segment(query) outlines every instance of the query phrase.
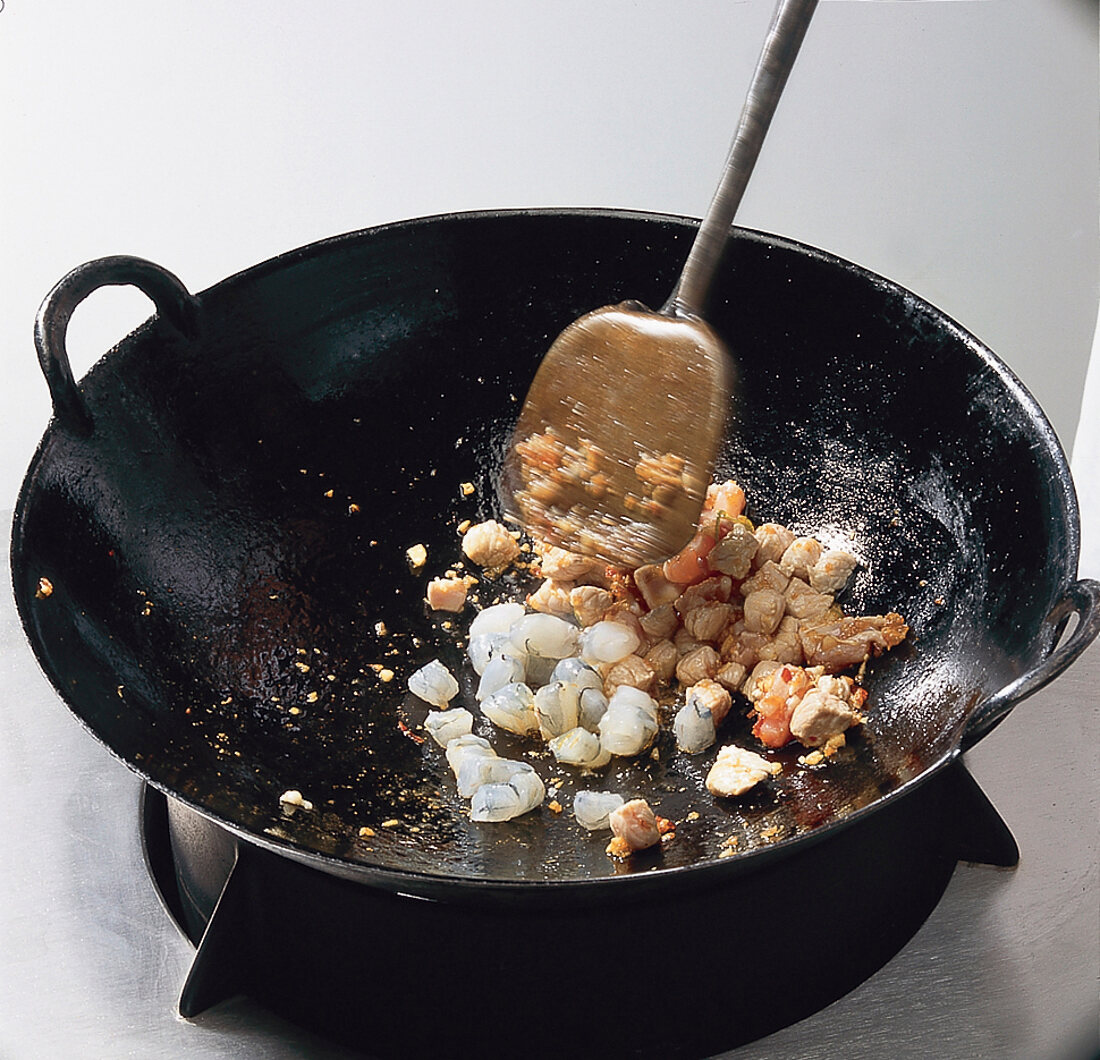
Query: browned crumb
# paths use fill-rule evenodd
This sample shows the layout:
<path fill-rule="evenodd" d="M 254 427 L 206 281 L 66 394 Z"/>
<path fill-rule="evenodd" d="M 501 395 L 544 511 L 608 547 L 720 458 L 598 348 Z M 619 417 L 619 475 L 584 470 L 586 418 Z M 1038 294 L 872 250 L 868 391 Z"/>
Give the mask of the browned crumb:
<path fill-rule="evenodd" d="M 43 576 L 39 578 L 36 594 L 36 598 L 43 599 L 49 597 L 53 592 L 53 584 L 49 579 Z"/>
<path fill-rule="evenodd" d="M 631 852 L 631 848 L 625 839 L 617 836 L 611 839 L 606 849 L 606 854 L 610 857 L 620 859 L 624 859 L 630 856 Z"/>

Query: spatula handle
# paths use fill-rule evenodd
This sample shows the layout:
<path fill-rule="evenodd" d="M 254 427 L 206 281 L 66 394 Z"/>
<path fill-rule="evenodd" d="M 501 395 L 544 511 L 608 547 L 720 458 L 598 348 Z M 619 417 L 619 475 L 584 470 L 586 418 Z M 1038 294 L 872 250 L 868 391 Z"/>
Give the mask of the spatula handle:
<path fill-rule="evenodd" d="M 779 0 L 742 111 L 740 120 L 719 185 L 699 229 L 676 288 L 665 307 L 666 312 L 700 313 L 734 217 L 755 164 L 773 115 L 819 0 Z"/>

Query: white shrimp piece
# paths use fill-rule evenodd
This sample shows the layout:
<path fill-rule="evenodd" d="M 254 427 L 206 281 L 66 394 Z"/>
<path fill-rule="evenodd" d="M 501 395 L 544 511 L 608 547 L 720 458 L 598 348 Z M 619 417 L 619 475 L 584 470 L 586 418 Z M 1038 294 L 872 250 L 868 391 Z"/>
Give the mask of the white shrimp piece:
<path fill-rule="evenodd" d="M 858 562 L 855 556 L 841 549 L 829 549 L 822 553 L 818 560 L 808 571 L 808 580 L 812 588 L 819 592 L 833 594 L 840 592 L 856 567 Z"/>
<path fill-rule="evenodd" d="M 467 648 L 467 655 L 475 672 L 480 676 L 484 673 L 485 668 L 492 657 L 499 655 L 510 647 L 510 639 L 507 632 L 492 632 L 479 634 L 470 638 Z M 514 655 L 514 648 L 509 653 Z"/>
<path fill-rule="evenodd" d="M 566 682 L 573 684 L 580 688 L 602 688 L 602 681 L 598 673 L 580 658 L 575 656 L 557 661 L 551 674 L 551 680 Z"/>
<path fill-rule="evenodd" d="M 551 658 L 546 658 L 538 656 L 526 656 L 525 661 L 526 682 L 531 688 L 536 688 L 551 682 L 553 669 L 558 660 Z"/>
<path fill-rule="evenodd" d="M 708 774 L 705 783 L 711 793 L 720 796 L 736 796 L 745 793 L 766 777 L 778 774 L 782 768 L 778 762 L 770 762 L 755 753 L 735 745 L 728 745 L 721 748 L 714 764 Z"/>
<path fill-rule="evenodd" d="M 472 620 L 469 627 L 469 636 L 471 640 L 484 634 L 505 634 L 509 632 L 512 626 L 527 614 L 524 605 L 517 603 L 502 603 L 492 605 L 480 611 Z"/>
<path fill-rule="evenodd" d="M 526 763 L 508 762 L 514 768 L 507 781 L 483 783 L 473 794 L 471 804 L 471 820 L 478 822 L 499 822 L 513 819 L 538 807 L 545 797 L 545 786 L 536 772 Z"/>
<path fill-rule="evenodd" d="M 608 698 L 600 687 L 585 687 L 580 690 L 578 705 L 578 724 L 592 732 L 597 732 L 599 723 L 606 712 L 608 704 Z"/>
<path fill-rule="evenodd" d="M 597 726 L 601 745 L 613 755 L 630 756 L 638 754 L 651 744 L 658 731 L 656 703 L 647 695 L 629 686 L 620 686 L 609 700 L 607 709 Z M 637 697 L 641 697 L 648 703 L 642 703 Z"/>
<path fill-rule="evenodd" d="M 574 816 L 580 825 L 591 832 L 610 828 L 609 816 L 626 802 L 621 795 L 607 791 L 594 791 L 582 790 L 575 793 L 573 805 Z"/>
<path fill-rule="evenodd" d="M 623 841 L 630 852 L 641 850 L 652 846 L 659 842 L 660 834 L 654 812 L 644 799 L 633 799 L 609 813 L 609 824 L 615 837 Z"/>
<path fill-rule="evenodd" d="M 557 659 L 563 659 L 576 654 L 580 630 L 573 624 L 553 615 L 535 613 L 526 615 L 512 626 L 510 632 L 511 642 L 516 649 L 525 654 Z"/>
<path fill-rule="evenodd" d="M 480 566 L 488 568 L 497 568 L 505 566 L 519 555 L 520 547 L 517 541 L 502 524 L 493 519 L 470 527 L 464 535 L 462 541 L 462 550 L 469 559 Z"/>
<path fill-rule="evenodd" d="M 574 685 L 559 681 L 543 686 L 534 694 L 534 710 L 538 721 L 539 731 L 547 741 L 577 727 L 579 720 L 579 689 Z"/>
<path fill-rule="evenodd" d="M 483 670 L 476 694 L 476 698 L 479 702 L 511 683 L 523 682 L 526 678 L 524 660 L 516 655 L 502 653 L 491 658 Z"/>
<path fill-rule="evenodd" d="M 456 776 L 458 791 L 463 798 L 470 798 L 482 786 L 487 784 L 508 783 L 519 768 L 532 769 L 528 765 L 494 755 L 490 756 L 467 755 L 462 761 Z"/>
<path fill-rule="evenodd" d="M 690 754 L 697 754 L 712 746 L 716 739 L 716 724 L 712 712 L 699 696 L 689 695 L 686 702 L 676 714 L 672 726 L 678 749 Z"/>
<path fill-rule="evenodd" d="M 640 645 L 640 639 L 634 630 L 621 623 L 606 620 L 598 622 L 587 629 L 581 637 L 581 656 L 584 661 L 591 664 L 605 663 L 613 664 L 632 654 Z"/>
<path fill-rule="evenodd" d="M 495 751 L 487 740 L 472 734 L 453 739 L 446 745 L 445 756 L 452 773 L 457 777 L 462 764 L 467 758 L 482 757 L 497 757 Z"/>
<path fill-rule="evenodd" d="M 471 733 L 474 719 L 473 714 L 464 708 L 455 708 L 444 711 L 429 711 L 424 722 L 424 728 L 439 746 L 445 748 L 453 740 Z"/>
<path fill-rule="evenodd" d="M 601 768 L 610 762 L 611 754 L 602 748 L 598 735 L 579 726 L 549 740 L 549 749 L 560 764 L 571 765 L 590 769 Z"/>
<path fill-rule="evenodd" d="M 409 690 L 420 699 L 434 706 L 444 709 L 459 691 L 459 686 L 457 681 L 443 663 L 439 659 L 435 659 L 410 675 L 407 682 Z"/>
<path fill-rule="evenodd" d="M 517 682 L 508 684 L 481 701 L 481 711 L 495 726 L 520 735 L 524 735 L 538 730 L 539 724 L 534 708 L 534 694 L 526 684 Z"/>

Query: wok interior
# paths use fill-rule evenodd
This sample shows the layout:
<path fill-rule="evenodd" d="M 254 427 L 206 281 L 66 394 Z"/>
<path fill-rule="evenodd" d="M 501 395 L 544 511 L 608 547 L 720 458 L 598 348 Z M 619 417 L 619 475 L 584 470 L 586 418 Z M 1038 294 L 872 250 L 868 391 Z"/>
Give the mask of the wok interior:
<path fill-rule="evenodd" d="M 777 782 L 740 800 L 713 800 L 701 786 L 713 754 L 682 756 L 662 737 L 658 758 L 620 764 L 593 778 L 535 757 L 564 812 L 543 808 L 506 825 L 472 825 L 438 748 L 414 738 L 425 708 L 404 691 L 407 674 L 437 656 L 472 690 L 459 617 L 450 630 L 423 606 L 424 581 L 460 558 L 457 523 L 496 515 L 495 478 L 512 423 L 540 357 L 562 326 L 590 308 L 630 297 L 660 305 L 678 272 L 693 229 L 675 218 L 582 212 L 466 216 L 393 226 L 306 248 L 226 281 L 201 295 L 201 337 L 186 341 L 157 320 L 129 337 L 88 375 L 83 388 L 96 428 L 88 440 L 51 426 L 22 493 L 13 553 L 17 595 L 36 651 L 65 699 L 98 737 L 152 782 L 235 828 L 309 859 L 317 854 L 372 872 L 496 880 L 581 880 L 633 871 L 678 868 L 716 859 L 731 834 L 740 853 L 820 829 L 894 790 L 951 752 L 968 711 L 1048 650 L 1044 619 L 1067 578 L 1065 463 L 1046 421 L 998 361 L 928 305 L 855 267 L 774 237 L 742 232 L 731 242 L 707 317 L 737 356 L 740 384 L 722 469 L 747 488 L 750 516 L 844 536 L 863 562 L 841 602 L 849 612 L 901 611 L 913 628 L 911 641 L 870 667 L 869 723 L 825 769 L 788 768 Z M 587 836 L 568 813 L 580 785 L 643 795 L 678 826 L 676 841 L 623 867 L 604 856 L 605 835 Z M 278 796 L 296 787 L 316 809 L 284 816 Z M 515 577 L 477 587 L 482 604 L 523 586 Z M 747 738 L 748 722 L 734 710 L 718 743 Z M 404 550 L 419 542 L 429 550 L 424 571 L 410 571 Z M 536 745 L 493 735 L 500 754 L 524 754 Z M 33 598 L 40 576 L 55 586 L 48 599 Z"/>

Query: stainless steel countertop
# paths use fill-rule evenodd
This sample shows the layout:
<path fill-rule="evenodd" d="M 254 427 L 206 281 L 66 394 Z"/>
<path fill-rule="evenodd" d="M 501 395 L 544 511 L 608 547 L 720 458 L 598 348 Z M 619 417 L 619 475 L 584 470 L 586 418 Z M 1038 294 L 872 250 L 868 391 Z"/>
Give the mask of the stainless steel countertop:
<path fill-rule="evenodd" d="M 350 1056 L 238 998 L 187 1022 L 176 1016 L 176 1001 L 194 950 L 168 918 L 145 871 L 138 831 L 140 780 L 91 737 L 60 700 L 34 661 L 15 612 L 5 560 L 4 590 L 0 595 L 0 679 L 3 691 L 0 772 L 5 788 L 0 804 L 0 978 L 0 1059 L 29 1060 L 40 1056 L 237 1058 L 338 1058 Z M 806 1021 L 727 1055 L 740 1060 L 786 1057 L 803 1060 L 937 1057 L 1000 1060 L 1082 1060 L 1095 1054 L 1100 1016 L 1100 895 L 1099 844 L 1100 645 L 1094 645 L 1065 676 L 1017 708 L 1003 724 L 965 756 L 969 769 L 1009 824 L 1021 848 L 1021 863 L 1012 871 L 961 864 L 928 922 L 893 961 L 852 993 Z M 831 944 L 843 945 L 843 923 L 821 929 Z M 1 518 L 6 541 L 11 512 Z"/>

